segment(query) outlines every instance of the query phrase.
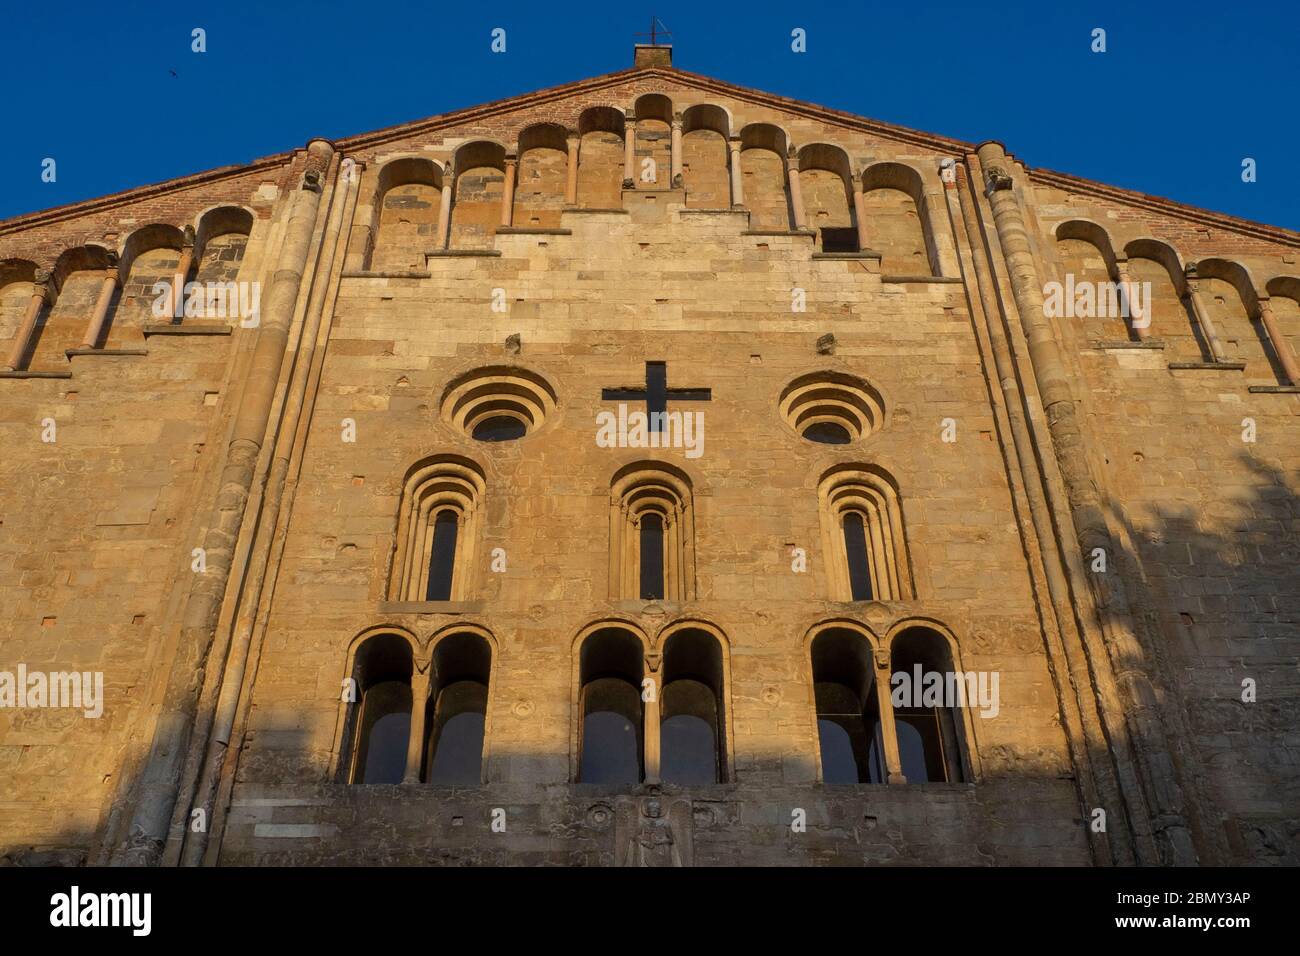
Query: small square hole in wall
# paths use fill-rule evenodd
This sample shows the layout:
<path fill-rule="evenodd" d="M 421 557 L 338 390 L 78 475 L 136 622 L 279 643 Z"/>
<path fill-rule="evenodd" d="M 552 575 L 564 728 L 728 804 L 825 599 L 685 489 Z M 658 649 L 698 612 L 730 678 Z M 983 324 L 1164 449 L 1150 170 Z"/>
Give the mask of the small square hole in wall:
<path fill-rule="evenodd" d="M 145 614 L 135 614 L 132 619 L 132 624 L 138 626 L 143 624 L 145 619 Z"/>
<path fill-rule="evenodd" d="M 992 433 L 989 431 L 979 431 L 979 437 L 981 440 L 991 442 L 992 440 Z"/>
<path fill-rule="evenodd" d="M 362 487 L 365 482 L 364 476 L 360 476 L 354 475 L 351 480 L 354 487 Z"/>
<path fill-rule="evenodd" d="M 650 244 L 646 242 L 637 243 L 641 249 L 648 249 Z"/>
<path fill-rule="evenodd" d="M 760 250 L 769 250 L 770 248 L 769 243 L 762 242 L 757 244 L 757 248 Z"/>
<path fill-rule="evenodd" d="M 1190 626 L 1190 625 L 1194 624 L 1194 619 L 1191 614 L 1184 612 L 1180 612 L 1179 616 L 1182 624 Z"/>
<path fill-rule="evenodd" d="M 57 618 L 53 616 L 47 616 L 42 618 L 41 626 L 44 628 L 52 628 L 56 626 Z"/>
<path fill-rule="evenodd" d="M 655 300 L 656 304 L 666 304 L 669 300 L 666 298 L 656 298 Z"/>
<path fill-rule="evenodd" d="M 219 397 L 219 392 L 215 391 L 205 391 L 203 398 L 203 404 L 206 406 L 214 406 L 217 404 Z"/>
<path fill-rule="evenodd" d="M 464 820 L 462 816 L 453 816 L 451 825 L 454 827 L 460 827 L 464 825 Z"/>
<path fill-rule="evenodd" d="M 70 391 L 65 394 L 65 400 L 70 401 L 76 401 L 78 397 L 78 392 L 74 391 Z"/>
<path fill-rule="evenodd" d="M 762 356 L 759 354 L 751 354 L 749 358 L 750 364 L 757 365 L 762 365 Z"/>

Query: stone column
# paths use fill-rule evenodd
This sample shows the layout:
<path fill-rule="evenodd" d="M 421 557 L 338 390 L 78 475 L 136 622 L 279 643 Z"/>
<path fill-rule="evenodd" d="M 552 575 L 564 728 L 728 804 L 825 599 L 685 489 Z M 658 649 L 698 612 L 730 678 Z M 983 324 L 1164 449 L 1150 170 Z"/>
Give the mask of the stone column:
<path fill-rule="evenodd" d="M 180 321 L 184 317 L 185 302 L 184 289 L 185 283 L 193 263 L 195 239 L 193 228 L 186 226 L 180 258 L 174 277 L 168 312 L 174 324 Z"/>
<path fill-rule="evenodd" d="M 419 783 L 420 769 L 424 754 L 424 743 L 428 730 L 426 723 L 432 681 L 431 676 L 432 663 L 423 671 L 417 666 L 414 670 L 411 681 L 412 709 L 410 718 L 407 757 L 402 783 L 407 784 Z"/>
<path fill-rule="evenodd" d="M 501 227 L 509 227 L 511 223 L 518 162 L 517 157 L 507 155 L 504 161 L 504 181 L 500 222 Z"/>
<path fill-rule="evenodd" d="M 661 678 L 662 656 L 655 653 L 647 653 L 645 657 L 646 670 L 644 675 L 654 681 L 654 693 L 651 699 L 643 702 L 643 740 L 645 784 L 659 784 L 661 757 L 661 740 L 660 727 L 661 713 L 660 700 L 663 689 Z"/>
<path fill-rule="evenodd" d="M 1109 574 L 1087 574 L 1088 591 L 1102 631 L 1102 647 L 1089 648 L 1094 673 L 1105 669 L 1110 676 L 1097 677 L 1101 697 L 1113 695 L 1117 709 L 1107 712 L 1111 748 L 1120 764 L 1126 800 L 1148 829 L 1155 825 L 1169 863 L 1194 864 L 1197 858 L 1184 811 L 1184 796 L 1147 672 L 1147 655 L 1138 637 L 1123 575 L 1116 569 Z M 997 240 L 1001 246 L 1050 436 L 1050 445 L 1062 476 L 1077 548 L 1072 563 L 1079 568 L 1078 554 L 1091 555 L 1097 547 L 1116 559 L 1123 553 L 1110 534 L 1097 483 L 1093 478 L 1087 455 L 1087 440 L 1080 424 L 1064 358 L 1044 309 L 1042 289 L 1025 221 L 1009 170 L 1010 164 L 1002 145 L 991 141 L 979 147 L 977 155 L 986 175 Z M 1150 788 L 1151 804 L 1147 799 L 1143 782 Z M 1158 862 L 1139 857 L 1141 863 Z"/>
<path fill-rule="evenodd" d="M 1141 341 L 1146 341 L 1150 335 L 1150 325 L 1151 317 L 1145 312 L 1145 306 L 1139 305 L 1133 294 L 1134 286 L 1127 268 L 1127 260 L 1121 258 L 1116 261 L 1116 274 L 1126 312 L 1129 317 L 1131 326 Z"/>
<path fill-rule="evenodd" d="M 116 256 L 112 256 L 110 260 L 113 264 L 104 271 L 101 289 L 95 305 L 93 313 L 80 347 L 86 349 L 97 349 L 107 317 L 112 298 L 119 281 L 118 268 L 116 264 Z"/>
<path fill-rule="evenodd" d="M 786 164 L 787 182 L 789 191 L 793 221 L 792 230 L 801 230 L 805 228 L 805 213 L 799 177 L 798 159 L 792 146 L 788 154 Z"/>
<path fill-rule="evenodd" d="M 38 320 L 41 308 L 47 300 L 52 273 L 48 270 L 39 269 L 35 272 L 33 291 L 9 357 L 3 371 L 15 371 L 19 369 L 28 348 Z"/>
<path fill-rule="evenodd" d="M 740 138 L 732 138 L 729 142 L 730 170 L 731 202 L 732 209 L 744 206 L 743 183 L 743 176 L 741 166 L 741 156 L 742 144 Z"/>
<path fill-rule="evenodd" d="M 1260 298 L 1258 304 L 1259 317 L 1264 327 L 1282 366 L 1287 385 L 1300 387 L 1300 366 L 1289 343 L 1278 327 L 1268 298 Z"/>
<path fill-rule="evenodd" d="M 625 123 L 624 139 L 625 143 L 624 172 L 622 189 L 635 189 L 634 169 L 636 130 L 636 119 L 628 118 Z"/>
<path fill-rule="evenodd" d="M 455 181 L 455 172 L 453 167 L 450 163 L 443 169 L 439 217 L 439 248 L 445 250 L 449 248 L 452 200 Z"/>
<path fill-rule="evenodd" d="M 892 704 L 889 659 L 889 652 L 882 648 L 874 651 L 874 679 L 884 753 L 887 784 L 905 784 L 907 781 L 901 767 L 901 759 Z"/>
<path fill-rule="evenodd" d="M 676 113 L 673 117 L 671 124 L 671 170 L 670 187 L 675 188 L 683 187 L 682 129 L 683 121 L 681 113 Z"/>
<path fill-rule="evenodd" d="M 862 181 L 859 177 L 854 177 L 852 185 L 853 195 L 853 204 L 858 242 L 860 251 L 868 250 L 868 239 L 867 235 L 865 199 Z"/>
<path fill-rule="evenodd" d="M 567 139 L 568 156 L 567 161 L 567 176 L 565 201 L 567 205 L 573 206 L 577 205 L 577 192 L 581 137 L 576 135 L 570 135 Z"/>
<path fill-rule="evenodd" d="M 1186 276 L 1187 294 L 1191 304 L 1193 313 L 1206 341 L 1212 362 L 1226 362 L 1226 354 L 1218 337 L 1217 332 L 1201 294 L 1201 281 L 1196 272 L 1195 264 L 1186 266 Z"/>
<path fill-rule="evenodd" d="M 236 545 L 268 426 L 297 300 L 304 282 L 326 174 L 335 153 L 331 143 L 317 139 L 307 146 L 300 188 L 289 194 L 288 220 L 263 310 L 263 316 L 238 403 L 219 481 L 220 494 L 207 517 L 202 546 L 208 562 L 204 573 L 194 574 L 183 612 L 180 631 L 161 700 L 151 748 L 144 760 L 126 837 L 111 858 L 115 865 L 154 865 L 158 860 L 170 827 L 220 611 L 227 589 Z"/>

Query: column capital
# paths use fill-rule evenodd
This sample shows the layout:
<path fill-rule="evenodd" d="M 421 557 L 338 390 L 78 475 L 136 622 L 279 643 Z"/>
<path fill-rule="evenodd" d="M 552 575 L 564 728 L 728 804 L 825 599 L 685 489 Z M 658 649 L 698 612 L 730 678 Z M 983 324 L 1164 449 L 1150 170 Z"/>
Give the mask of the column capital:
<path fill-rule="evenodd" d="M 53 274 L 51 269 L 37 269 L 34 274 L 33 281 L 33 295 L 45 298 L 49 296 Z"/>
<path fill-rule="evenodd" d="M 672 116 L 670 126 L 674 129 L 679 129 L 683 126 L 684 120 L 683 114 L 680 112 L 675 112 Z"/>
<path fill-rule="evenodd" d="M 1013 181 L 1007 169 L 1000 165 L 989 165 L 985 171 L 987 188 L 989 192 L 1008 190 L 1013 188 Z"/>
<path fill-rule="evenodd" d="M 516 165 L 518 162 L 518 153 L 506 153 L 504 157 L 504 163 L 507 165 Z"/>
<path fill-rule="evenodd" d="M 181 246 L 182 250 L 193 248 L 196 242 L 196 233 L 192 225 L 186 225 L 182 231 L 183 238 Z"/>

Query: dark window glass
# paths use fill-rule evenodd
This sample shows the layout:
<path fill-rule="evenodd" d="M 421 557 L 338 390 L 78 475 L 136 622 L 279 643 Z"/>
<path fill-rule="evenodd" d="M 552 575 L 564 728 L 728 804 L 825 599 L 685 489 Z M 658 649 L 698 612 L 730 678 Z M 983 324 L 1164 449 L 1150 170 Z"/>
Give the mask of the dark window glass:
<path fill-rule="evenodd" d="M 396 784 L 402 781 L 405 771 L 411 719 L 411 693 L 409 684 L 399 681 L 387 681 L 372 686 L 365 691 L 359 736 L 361 750 L 358 756 L 359 778 L 357 782 L 369 784 Z"/>
<path fill-rule="evenodd" d="M 857 230 L 853 227 L 824 227 L 820 230 L 822 241 L 822 252 L 859 252 Z"/>
<path fill-rule="evenodd" d="M 437 601 L 451 600 L 452 587 L 458 531 L 458 515 L 450 510 L 444 510 L 438 514 L 435 520 L 434 535 L 430 559 L 430 568 L 426 596 L 426 600 Z"/>
<path fill-rule="evenodd" d="M 663 566 L 664 546 L 664 531 L 662 517 L 657 514 L 644 514 L 640 522 L 640 597 L 644 600 L 659 600 L 664 598 L 664 570 Z"/>
<path fill-rule="evenodd" d="M 616 678 L 602 678 L 590 682 L 584 689 L 584 712 L 579 780 L 585 783 L 616 784 L 635 784 L 641 780 L 641 742 L 640 738 L 641 704 L 639 690 L 626 681 Z"/>
<path fill-rule="evenodd" d="M 843 518 L 843 530 L 851 590 L 852 600 L 859 601 L 870 600 L 874 597 L 867 555 L 867 542 L 862 516 L 854 512 L 849 512 Z"/>
<path fill-rule="evenodd" d="M 895 716 L 902 772 L 909 783 L 943 782 L 947 780 L 939 712 L 935 709 L 896 709 Z"/>
<path fill-rule="evenodd" d="M 713 690 L 703 682 L 688 679 L 677 679 L 665 687 L 661 702 L 661 777 L 666 782 L 683 785 L 709 784 L 718 782 L 718 761 L 717 705 Z"/>
<path fill-rule="evenodd" d="M 487 442 L 497 442 L 514 440 L 524 437 L 527 431 L 526 424 L 520 419 L 510 416 L 494 416 L 478 423 L 473 429 L 472 436 L 475 440 Z"/>
<path fill-rule="evenodd" d="M 817 422 L 807 427 L 802 434 L 805 439 L 814 442 L 835 445 L 848 444 L 852 440 L 849 431 L 841 424 L 834 422 Z"/>
<path fill-rule="evenodd" d="M 454 682 L 442 690 L 431 713 L 429 744 L 426 755 L 427 783 L 445 785 L 476 785 L 481 783 L 487 688 L 477 681 L 466 680 Z"/>

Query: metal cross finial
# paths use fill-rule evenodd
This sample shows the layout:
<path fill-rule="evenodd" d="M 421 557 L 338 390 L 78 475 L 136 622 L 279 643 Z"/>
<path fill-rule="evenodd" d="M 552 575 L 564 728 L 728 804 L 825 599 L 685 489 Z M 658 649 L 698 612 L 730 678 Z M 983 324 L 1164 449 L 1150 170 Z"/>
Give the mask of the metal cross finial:
<path fill-rule="evenodd" d="M 663 22 L 656 17 L 652 16 L 651 28 L 648 34 L 644 33 L 636 34 L 637 38 L 649 36 L 651 46 L 658 45 L 658 37 L 661 35 L 671 38 L 671 33 Z"/>

